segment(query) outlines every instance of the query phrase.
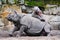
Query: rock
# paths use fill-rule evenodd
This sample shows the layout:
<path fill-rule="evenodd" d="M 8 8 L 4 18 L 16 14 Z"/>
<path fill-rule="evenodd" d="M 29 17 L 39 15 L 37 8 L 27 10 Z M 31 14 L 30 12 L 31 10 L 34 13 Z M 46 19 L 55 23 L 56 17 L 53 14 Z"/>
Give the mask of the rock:
<path fill-rule="evenodd" d="M 60 30 L 53 30 L 47 35 L 50 36 L 60 36 Z"/>
<path fill-rule="evenodd" d="M 3 27 L 4 26 L 4 22 L 3 24 L 1 17 L 0 20 L 0 27 Z"/>

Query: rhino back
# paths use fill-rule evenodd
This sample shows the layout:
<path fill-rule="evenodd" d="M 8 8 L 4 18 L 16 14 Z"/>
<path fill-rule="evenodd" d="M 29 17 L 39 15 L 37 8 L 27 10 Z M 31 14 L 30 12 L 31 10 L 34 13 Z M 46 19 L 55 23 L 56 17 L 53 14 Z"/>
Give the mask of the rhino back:
<path fill-rule="evenodd" d="M 21 19 L 21 24 L 28 26 L 28 28 L 27 32 L 32 33 L 40 33 L 42 30 L 45 24 L 45 22 L 42 22 L 38 19 L 30 16 L 26 16 Z"/>

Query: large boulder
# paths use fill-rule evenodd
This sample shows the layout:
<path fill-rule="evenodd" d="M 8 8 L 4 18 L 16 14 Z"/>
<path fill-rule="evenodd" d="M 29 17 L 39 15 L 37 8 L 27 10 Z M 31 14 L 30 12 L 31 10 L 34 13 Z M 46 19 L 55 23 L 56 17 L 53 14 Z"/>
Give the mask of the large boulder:
<path fill-rule="evenodd" d="M 60 25 L 60 16 L 55 16 L 51 18 L 49 22 L 50 25 L 54 26 L 55 29 L 59 29 Z"/>

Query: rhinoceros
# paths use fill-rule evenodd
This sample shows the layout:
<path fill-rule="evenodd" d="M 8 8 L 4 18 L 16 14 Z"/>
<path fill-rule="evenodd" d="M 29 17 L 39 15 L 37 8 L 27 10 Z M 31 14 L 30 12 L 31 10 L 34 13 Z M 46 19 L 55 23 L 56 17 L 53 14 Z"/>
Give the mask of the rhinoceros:
<path fill-rule="evenodd" d="M 52 26 L 45 22 L 43 22 L 38 19 L 31 16 L 30 14 L 25 14 L 27 15 L 23 14 L 17 14 L 17 12 L 15 10 L 13 14 L 12 13 L 7 16 L 7 19 L 12 22 L 13 22 L 15 26 L 12 32 L 12 35 L 15 31 L 19 31 L 18 35 L 20 35 L 21 37 L 22 33 L 28 34 L 26 35 L 31 36 L 29 35 L 33 36 L 37 36 L 40 35 L 38 36 L 42 35 L 46 33 L 46 34 L 49 33 Z"/>

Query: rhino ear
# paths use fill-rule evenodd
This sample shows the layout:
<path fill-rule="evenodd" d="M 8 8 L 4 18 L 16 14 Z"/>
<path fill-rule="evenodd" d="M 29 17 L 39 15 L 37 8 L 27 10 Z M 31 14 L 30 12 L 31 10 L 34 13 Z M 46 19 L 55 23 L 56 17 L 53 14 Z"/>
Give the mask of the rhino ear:
<path fill-rule="evenodd" d="M 18 12 L 14 11 L 15 14 L 18 14 L 16 13 Z"/>

